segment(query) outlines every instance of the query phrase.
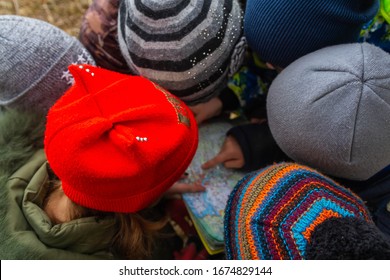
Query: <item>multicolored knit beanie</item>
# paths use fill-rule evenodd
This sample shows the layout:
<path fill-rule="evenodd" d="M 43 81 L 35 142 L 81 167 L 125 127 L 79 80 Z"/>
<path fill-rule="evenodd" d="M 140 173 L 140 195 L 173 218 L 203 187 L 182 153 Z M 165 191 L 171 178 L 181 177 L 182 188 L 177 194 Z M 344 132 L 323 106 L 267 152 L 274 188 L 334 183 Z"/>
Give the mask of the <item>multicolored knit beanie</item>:
<path fill-rule="evenodd" d="M 390 256 L 389 243 L 376 228 L 371 219 L 369 213 L 362 200 L 350 191 L 312 169 L 294 163 L 282 163 L 273 165 L 259 171 L 253 172 L 244 177 L 236 186 L 229 197 L 225 213 L 225 235 L 226 257 L 230 259 L 306 259 L 308 249 L 312 258 L 332 258 L 336 259 L 340 256 L 347 258 L 382 258 Z M 325 223 L 325 228 L 331 228 L 335 220 L 339 227 L 333 230 L 317 230 Z M 312 240 L 316 240 L 317 247 L 312 245 Z"/>
<path fill-rule="evenodd" d="M 159 1 L 146 0 L 142 1 L 124 0 L 120 4 L 118 19 L 118 38 L 122 54 L 125 58 L 130 68 L 134 73 L 145 77 L 159 84 L 173 94 L 179 97 L 188 104 L 196 104 L 207 100 L 217 95 L 225 86 L 229 72 L 234 73 L 240 66 L 245 52 L 246 44 L 242 36 L 242 23 L 243 17 L 242 10 L 237 0 L 231 0 Z"/>
<path fill-rule="evenodd" d="M 247 3 L 244 22 L 244 32 L 249 45 L 261 58 L 264 61 L 283 68 L 295 60 L 304 55 L 327 46 L 340 44 L 357 42 L 362 26 L 373 18 L 376 14 L 379 8 L 379 0 L 330 0 L 326 1 L 310 0 L 290 1 L 292 0 L 248 0 Z"/>
<path fill-rule="evenodd" d="M 64 93 L 73 84 L 73 78 L 68 69 L 69 64 L 95 63 L 89 53 L 76 38 L 69 35 L 58 28 L 46 22 L 40 20 L 18 16 L 5 15 L 0 17 L 0 105 L 18 109 L 46 114 L 48 110 Z"/>
<path fill-rule="evenodd" d="M 74 202 L 85 207 L 108 212 L 134 213 L 151 205 L 182 176 L 193 157 L 197 147 L 198 140 L 197 125 L 192 113 L 184 103 L 144 77 L 126 75 L 87 65 L 73 65 L 69 68 L 75 79 L 75 83 L 56 103 L 48 112 L 45 136 L 45 150 L 50 167 L 61 181 L 64 193 Z"/>

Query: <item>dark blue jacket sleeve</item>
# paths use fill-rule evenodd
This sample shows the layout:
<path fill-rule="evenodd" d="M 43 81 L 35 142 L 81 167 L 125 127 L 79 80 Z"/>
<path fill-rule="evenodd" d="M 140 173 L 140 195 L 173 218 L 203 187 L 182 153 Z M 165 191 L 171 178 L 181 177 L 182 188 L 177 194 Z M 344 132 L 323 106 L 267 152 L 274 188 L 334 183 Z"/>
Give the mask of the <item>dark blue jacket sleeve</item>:
<path fill-rule="evenodd" d="M 255 170 L 280 161 L 291 161 L 282 151 L 278 146 L 273 137 L 267 123 L 263 123 L 261 124 L 247 124 L 236 126 L 230 129 L 226 134 L 233 136 L 238 141 L 244 156 L 245 164 L 243 168 L 244 170 L 249 171 Z"/>

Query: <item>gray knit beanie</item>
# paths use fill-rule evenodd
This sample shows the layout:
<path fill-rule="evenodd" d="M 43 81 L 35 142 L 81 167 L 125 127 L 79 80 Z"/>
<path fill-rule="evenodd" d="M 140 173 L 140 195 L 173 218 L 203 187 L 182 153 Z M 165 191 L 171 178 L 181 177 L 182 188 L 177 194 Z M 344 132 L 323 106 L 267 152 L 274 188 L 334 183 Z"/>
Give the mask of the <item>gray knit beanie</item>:
<path fill-rule="evenodd" d="M 282 71 L 272 83 L 267 100 L 267 110 L 270 129 L 277 143 L 284 152 L 294 160 L 318 169 L 323 172 L 337 177 L 355 180 L 364 180 L 368 179 L 390 164 L 390 55 L 379 48 L 366 43 L 360 44 L 356 43 L 332 46 L 316 51 L 297 60 Z"/>
<path fill-rule="evenodd" d="M 91 56 L 76 38 L 72 37 L 60 29 L 46 22 L 39 20 L 25 17 L 5 15 L 7 16 L 0 16 L 0 105 L 19 109 L 46 113 L 59 97 L 69 88 L 73 81 L 73 78 L 67 68 L 71 63 L 81 64 L 79 63 L 95 64 Z"/>
<path fill-rule="evenodd" d="M 183 100 L 188 104 L 194 104 L 206 101 L 217 95 L 226 83 L 228 72 L 233 73 L 239 68 L 245 53 L 246 41 L 242 36 L 243 28 L 243 13 L 237 0 L 170 0 L 166 1 L 148 0 L 123 0 L 119 8 L 118 23 L 118 39 L 121 51 L 128 65 L 134 74 L 141 75 L 155 82 Z"/>

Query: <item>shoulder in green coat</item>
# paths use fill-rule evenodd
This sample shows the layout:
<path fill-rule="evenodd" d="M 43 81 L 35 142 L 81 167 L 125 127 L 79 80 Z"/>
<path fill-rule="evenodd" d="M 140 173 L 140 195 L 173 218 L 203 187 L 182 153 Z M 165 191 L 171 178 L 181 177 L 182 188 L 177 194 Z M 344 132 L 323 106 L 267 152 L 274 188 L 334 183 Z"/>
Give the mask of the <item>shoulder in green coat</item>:
<path fill-rule="evenodd" d="M 42 149 L 34 154 L 30 160 L 13 174 L 9 178 L 1 188 L 0 207 L 1 214 L 0 219 L 0 258 L 5 259 L 109 259 L 114 257 L 109 251 L 110 243 L 115 231 L 115 223 L 113 219 L 100 219 L 92 217 L 77 219 L 67 223 L 53 225 L 41 207 L 46 193 L 46 186 L 50 178 L 46 159 Z"/>

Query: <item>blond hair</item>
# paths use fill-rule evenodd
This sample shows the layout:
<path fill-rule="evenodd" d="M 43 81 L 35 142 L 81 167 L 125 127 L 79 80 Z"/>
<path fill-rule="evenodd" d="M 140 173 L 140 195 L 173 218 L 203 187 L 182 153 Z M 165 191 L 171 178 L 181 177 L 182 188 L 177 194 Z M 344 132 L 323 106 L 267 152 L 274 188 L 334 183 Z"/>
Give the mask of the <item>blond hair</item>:
<path fill-rule="evenodd" d="M 90 216 L 98 216 L 102 218 L 107 217 L 113 217 L 116 225 L 116 232 L 111 243 L 110 251 L 114 254 L 115 257 L 126 259 L 140 259 L 151 258 L 153 251 L 154 243 L 157 238 L 162 236 L 161 230 L 167 225 L 168 221 L 167 217 L 165 216 L 159 218 L 151 217 L 150 212 L 151 209 L 147 209 L 140 211 L 137 213 L 116 213 L 99 211 L 83 207 L 69 200 L 69 210 L 67 214 L 68 221 Z M 62 192 L 61 182 L 57 180 L 49 182 L 49 189 L 44 200 L 42 209 L 43 207 L 44 210 L 50 201 L 50 197 L 56 192 Z M 51 218 L 53 224 L 59 223 L 59 222 Z"/>

